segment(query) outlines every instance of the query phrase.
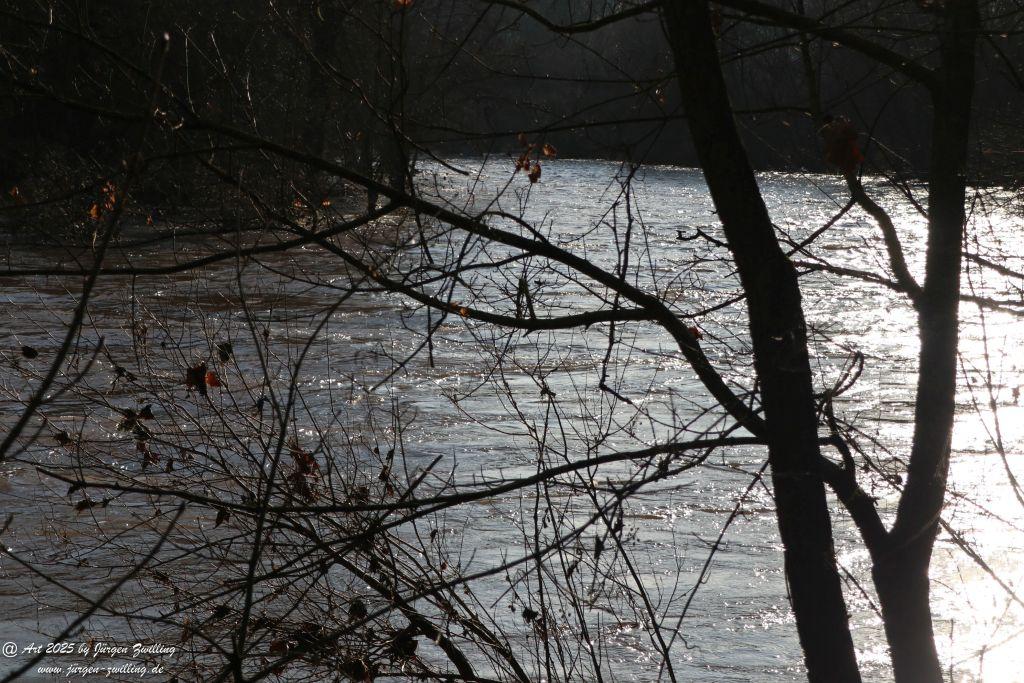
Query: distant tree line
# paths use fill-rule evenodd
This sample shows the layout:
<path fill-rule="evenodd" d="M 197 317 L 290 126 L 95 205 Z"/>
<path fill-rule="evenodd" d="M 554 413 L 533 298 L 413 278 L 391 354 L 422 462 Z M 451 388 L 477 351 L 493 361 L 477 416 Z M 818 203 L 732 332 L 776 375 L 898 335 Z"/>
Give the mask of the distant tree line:
<path fill-rule="evenodd" d="M 134 134 L 122 117 L 145 99 L 149 76 L 138 68 L 153 61 L 156 41 L 165 31 L 170 39 L 162 86 L 181 103 L 167 102 L 163 120 L 167 129 L 189 125 L 187 110 L 229 125 L 254 128 L 267 137 L 300 141 L 304 151 L 337 159 L 401 187 L 412 159 L 429 149 L 450 154 L 510 153 L 519 132 L 541 134 L 565 155 L 696 165 L 697 159 L 687 140 L 685 118 L 673 82 L 675 68 L 654 3 L 593 0 L 584 3 L 538 2 L 492 2 L 435 0 L 356 2 L 309 0 L 246 3 L 4 0 L 0 9 L 0 73 L 7 94 L 0 100 L 0 182 L 7 193 L 24 178 L 49 178 L 118 163 Z M 806 41 L 806 34 L 768 21 L 741 21 L 744 2 L 715 5 L 714 21 L 742 136 L 756 168 L 826 170 L 817 145 L 817 124 L 808 97 L 808 62 L 816 69 L 812 89 L 824 110 L 848 117 L 872 137 L 874 165 L 907 175 L 920 174 L 927 163 L 921 151 L 930 137 L 926 101 L 894 70 L 830 40 Z M 1010 3 L 991 2 L 991 16 L 1007 15 L 1003 29 L 985 35 L 979 46 L 978 118 L 970 151 L 980 172 L 996 180 L 1016 177 L 1024 142 L 1013 98 L 1021 89 L 1022 29 Z M 780 5 L 795 13 L 826 17 L 832 26 L 850 26 L 929 65 L 937 58 L 929 50 L 921 3 L 846 3 L 794 0 Z M 196 201 L 196 189 L 182 172 L 182 135 L 149 138 L 152 145 L 164 144 L 165 183 L 147 189 L 166 202 L 180 195 Z M 584 30 L 595 18 L 627 14 L 597 31 Z M 552 31 L 552 26 L 578 26 L 582 30 Z"/>

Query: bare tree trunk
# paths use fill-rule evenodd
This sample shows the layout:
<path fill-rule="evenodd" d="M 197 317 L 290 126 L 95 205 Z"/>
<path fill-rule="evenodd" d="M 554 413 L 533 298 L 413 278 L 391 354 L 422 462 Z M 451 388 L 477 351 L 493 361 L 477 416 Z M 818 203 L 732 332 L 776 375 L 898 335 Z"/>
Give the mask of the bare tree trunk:
<path fill-rule="evenodd" d="M 933 92 L 934 111 L 929 178 L 929 224 L 925 283 L 918 308 L 921 343 L 915 415 L 915 431 L 906 485 L 886 550 L 876 554 L 873 570 L 893 662 L 895 678 L 898 683 L 938 683 L 944 680 L 935 646 L 929 599 L 928 570 L 945 494 L 955 406 L 959 325 L 958 311 L 966 190 L 965 171 L 974 82 L 976 34 L 980 22 L 975 0 L 951 0 L 942 5 L 939 81 Z"/>
<path fill-rule="evenodd" d="M 762 389 L 761 400 L 765 415 L 778 522 L 785 551 L 785 564 L 797 626 L 810 681 L 837 683 L 860 680 L 844 599 L 835 561 L 830 517 L 821 472 L 821 455 L 817 438 L 817 423 L 800 290 L 795 269 L 780 248 L 751 167 L 739 137 L 726 90 L 706 0 L 675 0 L 665 3 L 663 11 L 668 39 L 675 55 L 683 103 L 687 113 L 690 131 L 747 297 L 755 366 Z"/>

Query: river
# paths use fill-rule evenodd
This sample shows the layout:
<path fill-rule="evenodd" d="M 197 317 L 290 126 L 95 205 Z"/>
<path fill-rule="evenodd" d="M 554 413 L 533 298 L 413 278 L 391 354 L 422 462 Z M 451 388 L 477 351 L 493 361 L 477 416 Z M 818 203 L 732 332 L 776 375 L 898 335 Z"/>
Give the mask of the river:
<path fill-rule="evenodd" d="M 337 302 L 346 270 L 336 258 L 308 247 L 261 257 L 240 270 L 231 258 L 193 273 L 99 280 L 84 335 L 107 345 L 78 392 L 69 392 L 44 411 L 54 425 L 90 436 L 92 447 L 132 441 L 116 429 L 122 417 L 110 407 L 132 400 L 157 403 L 160 424 L 200 411 L 198 398 L 180 385 L 181 368 L 216 354 L 215 341 L 231 338 L 233 358 L 219 369 L 224 386 L 209 391 L 220 409 L 251 401 L 266 389 L 260 363 L 275 382 L 288 374 L 308 336 L 316 334 L 301 375 L 300 433 L 313 444 L 324 434 L 367 446 L 382 435 L 397 439 L 395 424 L 372 422 L 392 407 L 402 415 L 400 460 L 410 473 L 437 459 L 438 484 L 527 475 L 537 470 L 537 432 L 546 426 L 552 465 L 577 456 L 702 435 L 720 414 L 667 334 L 651 323 L 624 323 L 609 353 L 607 324 L 584 330 L 494 336 L 491 328 L 451 314 L 436 331 L 430 364 L 422 337 L 429 320 L 398 294 L 364 293 L 342 301 L 319 330 L 325 309 Z M 801 681 L 801 655 L 788 603 L 772 500 L 767 485 L 750 484 L 765 455 L 750 445 L 717 452 L 703 465 L 651 484 L 632 496 L 622 515 L 626 537 L 645 589 L 665 627 L 681 625 L 670 654 L 677 681 Z M 433 164 L 418 176 L 422 193 L 439 201 L 521 215 L 552 241 L 612 269 L 629 226 L 631 243 L 626 278 L 670 301 L 680 313 L 708 310 L 691 319 L 710 358 L 734 386 L 749 386 L 749 351 L 737 283 L 720 246 L 696 233 L 722 238 L 700 172 L 672 167 L 643 167 L 632 180 L 628 201 L 622 192 L 623 166 L 612 162 L 546 160 L 538 184 L 511 175 L 511 161 L 464 159 L 452 162 L 467 175 Z M 962 363 L 946 520 L 959 537 L 944 533 L 937 543 L 932 569 L 935 624 L 940 654 L 954 681 L 996 683 L 1023 680 L 1024 609 L 1013 592 L 1024 584 L 1024 508 L 1015 495 L 1009 474 L 1024 475 L 1024 412 L 1017 393 L 1024 382 L 1024 328 L 1014 313 L 963 304 Z M 864 372 L 836 404 L 880 470 L 860 476 L 888 520 L 898 499 L 897 459 L 909 454 L 918 343 L 915 316 L 905 297 L 875 283 L 836 274 L 809 272 L 801 280 L 819 386 L 834 384 L 854 351 L 864 354 Z M 44 565 L 48 575 L 90 595 L 102 590 L 154 536 L 142 523 L 145 506 L 119 500 L 106 507 L 75 512 L 65 485 L 38 473 L 34 466 L 61 467 L 68 457 L 47 428 L 39 442 L 2 467 L 0 507 L 16 520 L 3 538 L 10 551 Z M 59 340 L 54 319 L 68 316 L 80 278 L 5 278 L 0 310 L 2 411 L 8 425 Z M 536 497 L 530 489 L 456 507 L 418 530 L 436 529 L 464 576 L 529 552 Z M 41 642 L 68 623 L 76 600 L 6 556 L 0 560 L 0 607 L 5 615 L 2 641 Z M 887 681 L 884 636 L 871 602 L 869 559 L 848 517 L 833 500 L 837 557 L 844 573 L 853 630 L 866 681 Z M 763 194 L 779 231 L 798 243 L 829 221 L 847 202 L 845 187 L 833 176 L 771 173 L 759 176 Z M 666 681 L 640 611 L 630 617 L 597 595 L 585 617 L 609 680 Z M 885 249 L 877 225 L 855 208 L 815 239 L 800 259 L 885 274 Z M 981 242 L 980 254 L 1018 272 L 1024 269 L 1024 221 L 1004 191 L 988 190 L 975 196 L 969 234 Z M 476 603 L 523 648 L 540 647 L 522 613 L 529 591 L 514 600 L 504 573 L 474 583 Z M 536 302 L 553 315 L 597 308 L 594 291 L 537 261 L 523 270 Z M 879 179 L 866 179 L 869 190 L 893 215 L 914 273 L 922 277 L 925 219 L 910 201 Z M 211 242 L 183 234 L 171 247 L 145 245 L 146 225 L 134 225 L 121 238 L 137 244 L 114 252 L 112 263 L 165 264 L 203 254 Z M 13 230 L 3 237 L 10 267 L 67 265 L 89 252 L 56 244 L 29 245 Z M 498 307 L 524 266 L 517 262 L 511 280 L 475 270 L 449 293 L 457 304 L 471 287 L 482 297 L 474 305 Z M 1020 300 L 1021 280 L 970 264 L 964 285 L 983 297 Z M 480 264 L 502 259 L 509 251 L 432 238 L 426 251 L 443 264 L 459 254 Z M 93 463 L 148 482 L 132 449 L 108 450 Z M 545 503 L 562 511 L 561 524 L 589 509 L 583 494 L 559 489 Z M 636 473 L 631 463 L 615 463 L 590 472 L 598 484 L 615 485 Z M 135 377 L 156 378 L 141 398 L 132 395 L 131 381 L 114 381 L 119 362 Z M 109 616 L 92 628 L 129 638 L 125 625 Z M 132 322 L 150 319 L 146 354 L 141 354 Z M 257 332 L 265 328 L 274 355 L 259 360 L 255 319 Z M 406 266 L 423 255 L 414 247 L 394 263 Z M 26 660 L 21 655 L 0 662 L 0 675 Z M 123 609 L 144 609 L 126 587 Z M 709 550 L 726 524 L 728 529 L 706 569 Z M 18 353 L 25 344 L 42 352 L 31 361 Z M 209 520 L 187 517 L 186 525 L 209 530 Z M 703 581 L 683 615 L 688 595 L 701 576 Z M 599 389 L 603 372 L 617 395 Z"/>

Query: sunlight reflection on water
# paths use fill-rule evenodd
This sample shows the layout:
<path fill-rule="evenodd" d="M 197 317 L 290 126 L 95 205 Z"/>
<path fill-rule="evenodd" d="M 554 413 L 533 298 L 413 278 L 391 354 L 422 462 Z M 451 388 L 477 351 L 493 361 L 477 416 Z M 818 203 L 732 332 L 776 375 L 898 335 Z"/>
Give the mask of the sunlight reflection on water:
<path fill-rule="evenodd" d="M 976 306 L 963 305 L 963 366 L 946 520 L 982 558 L 1001 585 L 945 533 L 937 545 L 932 569 L 937 637 L 942 656 L 958 681 L 997 683 L 1019 680 L 1024 613 L 1017 591 L 1024 581 L 1024 510 L 1007 478 L 1024 454 L 1024 410 L 1014 396 L 1024 365 L 1024 327 L 1014 315 L 987 311 L 983 322 Z M 800 680 L 800 654 L 788 608 L 771 498 L 758 488 L 744 503 L 682 628 L 691 650 L 677 644 L 680 680 L 751 681 Z M 836 406 L 879 445 L 869 451 L 885 464 L 909 451 L 917 345 L 914 311 L 896 293 L 836 275 L 810 274 L 802 280 L 807 316 L 814 329 L 815 373 L 823 386 L 835 380 L 850 347 L 865 353 L 865 374 Z M 529 469 L 533 461 L 521 427 L 492 393 L 476 391 L 490 358 L 456 319 L 439 329 L 437 369 L 418 361 L 397 377 L 391 396 L 420 415 L 406 436 L 416 459 L 442 455 L 464 478 L 506 467 L 510 473 Z M 758 451 L 741 449 L 732 456 L 638 494 L 626 522 L 637 530 L 635 551 L 648 569 L 643 578 L 651 594 L 664 596 L 696 579 L 709 547 L 761 460 Z M 696 227 L 721 237 L 699 172 L 654 166 L 639 174 L 634 200 L 647 229 L 637 281 L 651 288 L 653 272 L 661 293 L 686 311 L 725 301 L 738 290 L 727 265 L 713 259 L 693 265 L 696 245 L 678 242 L 675 232 Z M 529 219 L 546 226 L 554 239 L 608 267 L 615 253 L 601 217 L 616 198 L 618 163 L 549 160 L 539 185 L 517 181 L 503 208 L 514 211 L 521 202 Z M 307 386 L 344 393 L 349 372 L 359 371 L 376 382 L 392 369 L 384 359 L 409 350 L 415 341 L 397 333 L 402 304 L 395 296 L 362 297 L 341 310 L 323 345 L 324 358 L 312 364 Z M 663 333 L 641 324 L 631 342 L 638 351 L 622 387 L 655 414 L 696 412 L 708 400 Z M 518 357 L 544 368 L 568 415 L 576 417 L 570 396 L 600 403 L 596 374 L 605 348 L 600 334 L 533 335 L 513 349 Z M 844 190 L 833 176 L 764 174 L 760 181 L 775 223 L 797 240 L 824 224 L 845 202 Z M 884 638 L 872 605 L 868 559 L 848 518 L 835 506 L 839 563 L 869 591 L 865 597 L 851 581 L 847 589 L 856 639 L 869 681 L 887 681 Z M 521 542 L 514 529 L 522 500 L 504 499 L 474 506 L 459 529 L 481 568 Z M 884 273 L 884 250 L 877 230 L 862 213 L 850 212 L 815 243 L 815 252 L 835 264 Z M 33 283 L 5 292 L 6 339 L 40 336 L 30 320 L 65 304 L 64 290 Z M 743 379 L 747 349 L 742 309 L 732 306 L 698 320 L 715 362 L 739 361 L 734 378 Z M 634 665 L 655 656 L 638 624 L 602 621 L 599 631 L 622 680 L 647 680 Z M 479 207 L 508 179 L 512 163 L 463 160 L 460 165 L 481 172 L 472 188 L 464 177 L 436 168 L 443 195 L 453 202 L 470 195 Z M 925 220 L 893 191 L 868 182 L 896 219 L 915 275 L 921 275 Z M 275 338 L 300 340 L 312 328 L 300 314 L 320 309 L 328 295 L 313 291 L 287 298 L 296 320 L 275 327 Z M 977 228 L 1005 240 L 1005 266 L 1021 269 L 1020 219 L 997 209 L 994 225 Z M 163 280 L 137 295 L 163 300 L 185 329 L 192 313 L 177 309 L 189 284 Z M 110 283 L 95 304 L 97 321 L 117 329 L 125 292 Z M 1012 298 L 1014 282 L 991 273 L 971 281 L 979 294 Z M 897 500 L 893 483 L 862 475 L 888 519 Z M 524 396 L 524 411 L 543 404 L 529 378 L 509 371 L 507 381 Z M 27 579 L 4 564 L 4 602 L 14 604 Z M 570 311 L 580 303 L 580 292 L 566 287 L 548 292 L 549 300 Z M 211 301 L 203 310 L 209 325 L 233 325 L 232 311 Z M 31 512 L 36 491 L 0 492 L 0 499 Z M 210 281 L 231 288 L 234 272 L 206 271 Z M 997 414 L 1006 461 L 993 447 Z M 610 479 L 629 472 L 624 465 L 600 471 Z M 323 267 L 315 255 L 300 255 L 305 268 Z M 554 343 L 552 354 L 539 358 L 535 346 Z M 449 397 L 458 395 L 464 413 L 453 413 Z M 667 623 L 676 623 L 679 604 L 667 609 Z M 485 597 L 496 599 L 504 587 L 495 585 Z M 369 399 L 353 391 L 352 405 Z M 990 372 L 994 395 L 985 387 Z"/>

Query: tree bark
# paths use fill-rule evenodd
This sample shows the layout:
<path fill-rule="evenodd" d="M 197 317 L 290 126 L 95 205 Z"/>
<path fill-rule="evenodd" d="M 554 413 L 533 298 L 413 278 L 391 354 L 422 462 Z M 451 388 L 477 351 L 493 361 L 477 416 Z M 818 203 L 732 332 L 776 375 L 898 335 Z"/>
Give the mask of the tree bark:
<path fill-rule="evenodd" d="M 949 0 L 941 6 L 938 82 L 933 89 L 934 114 L 929 175 L 929 218 L 925 281 L 919 305 L 920 350 L 914 436 L 906 483 L 886 550 L 875 555 L 873 570 L 893 662 L 895 680 L 899 683 L 941 683 L 943 676 L 935 646 L 930 607 L 928 572 L 946 489 L 955 406 L 959 328 L 958 313 L 963 230 L 965 223 L 966 178 L 965 174 L 974 83 L 975 53 L 979 18 L 976 0 Z"/>
<path fill-rule="evenodd" d="M 755 368 L 760 382 L 780 534 L 784 548 L 786 573 L 809 680 L 831 683 L 861 681 L 835 560 L 831 524 L 822 476 L 817 423 L 800 290 L 795 269 L 781 249 L 736 126 L 728 98 L 706 0 L 670 0 L 663 4 L 666 33 L 676 61 L 680 88 L 692 138 L 747 296 Z"/>

